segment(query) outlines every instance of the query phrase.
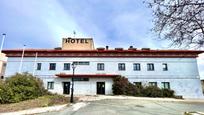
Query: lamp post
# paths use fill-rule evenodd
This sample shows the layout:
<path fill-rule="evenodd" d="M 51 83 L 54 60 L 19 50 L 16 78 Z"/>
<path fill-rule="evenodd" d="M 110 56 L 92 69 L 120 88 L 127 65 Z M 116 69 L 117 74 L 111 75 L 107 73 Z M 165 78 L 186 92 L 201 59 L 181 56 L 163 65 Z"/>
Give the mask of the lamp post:
<path fill-rule="evenodd" d="M 74 74 L 76 66 L 76 65 L 73 61 L 72 65 L 73 73 L 72 80 L 71 78 L 72 82 L 71 87 L 72 85 L 71 90 L 71 95 L 70 102 L 73 103 L 73 99 L 74 85 Z"/>
<path fill-rule="evenodd" d="M 4 40 L 6 36 L 5 32 L 4 34 L 3 32 L 2 37 L 3 35 L 2 40 L 0 50 L 0 54 L 2 52 L 3 44 L 4 44 Z"/>

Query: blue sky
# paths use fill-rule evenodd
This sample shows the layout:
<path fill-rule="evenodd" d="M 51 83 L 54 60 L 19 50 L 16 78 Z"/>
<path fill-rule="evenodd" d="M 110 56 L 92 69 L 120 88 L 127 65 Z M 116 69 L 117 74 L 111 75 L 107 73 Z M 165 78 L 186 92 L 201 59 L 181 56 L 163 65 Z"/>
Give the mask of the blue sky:
<path fill-rule="evenodd" d="M 0 32 L 7 34 L 4 46 L 4 49 L 17 48 L 22 48 L 23 44 L 26 44 L 28 48 L 52 48 L 56 47 L 61 46 L 61 38 L 64 37 L 73 36 L 73 30 L 77 31 L 76 32 L 76 37 L 94 37 L 95 47 L 103 47 L 109 44 L 110 48 L 119 47 L 127 48 L 131 45 L 138 48 L 145 47 L 149 47 L 155 49 L 168 49 L 168 41 L 159 41 L 155 40 L 155 36 L 150 30 L 152 26 L 152 20 L 151 9 L 148 9 L 142 0 L 0 0 L 0 20 L 1 24 L 0 28 Z M 200 72 L 204 77 L 204 58 L 200 58 L 199 61 Z"/>

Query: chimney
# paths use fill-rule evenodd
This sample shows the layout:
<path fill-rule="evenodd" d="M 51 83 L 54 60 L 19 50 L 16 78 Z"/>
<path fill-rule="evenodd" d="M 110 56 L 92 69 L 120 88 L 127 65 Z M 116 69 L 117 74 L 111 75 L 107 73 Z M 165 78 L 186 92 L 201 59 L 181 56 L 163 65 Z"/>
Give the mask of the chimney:
<path fill-rule="evenodd" d="M 128 47 L 131 49 L 134 47 L 132 46 Z"/>
<path fill-rule="evenodd" d="M 106 46 L 106 50 L 110 49 L 109 48 L 109 46 Z"/>
<path fill-rule="evenodd" d="M 130 50 L 137 50 L 137 48 L 135 48 L 132 46 L 131 46 L 127 49 Z"/>

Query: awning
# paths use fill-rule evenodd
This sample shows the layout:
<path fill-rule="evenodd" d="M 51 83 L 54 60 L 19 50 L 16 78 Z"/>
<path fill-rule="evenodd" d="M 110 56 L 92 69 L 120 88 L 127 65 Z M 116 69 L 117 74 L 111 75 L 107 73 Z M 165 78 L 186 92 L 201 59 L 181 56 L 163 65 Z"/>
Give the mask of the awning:
<path fill-rule="evenodd" d="M 111 74 L 76 74 L 75 73 L 74 78 L 113 78 L 121 75 Z M 72 78 L 73 76 L 73 74 L 56 74 L 57 77 L 64 78 Z"/>

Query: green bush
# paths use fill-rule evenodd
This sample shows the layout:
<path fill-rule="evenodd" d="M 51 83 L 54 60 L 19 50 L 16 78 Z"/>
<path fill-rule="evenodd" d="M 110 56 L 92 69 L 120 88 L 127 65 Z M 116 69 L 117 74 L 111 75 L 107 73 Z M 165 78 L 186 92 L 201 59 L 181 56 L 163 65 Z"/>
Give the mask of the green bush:
<path fill-rule="evenodd" d="M 159 88 L 155 86 L 148 86 L 144 87 L 144 88 L 142 92 L 142 95 L 146 97 L 163 97 L 162 90 Z"/>
<path fill-rule="evenodd" d="M 126 95 L 127 94 L 127 90 L 129 83 L 128 79 L 124 77 L 119 76 L 113 79 L 114 84 L 112 86 L 113 94 L 118 95 Z"/>
<path fill-rule="evenodd" d="M 1 104 L 6 103 L 10 103 L 14 102 L 13 97 L 13 93 L 10 87 L 7 87 L 9 86 L 5 83 L 1 81 L 0 82 L 0 103 L 3 103 Z"/>
<path fill-rule="evenodd" d="M 174 91 L 169 89 L 161 89 L 155 86 L 139 86 L 139 87 L 134 84 L 130 83 L 127 78 L 119 76 L 113 79 L 113 84 L 112 88 L 113 90 L 113 94 L 118 95 L 125 95 L 136 96 L 153 97 L 175 97 L 174 95 Z"/>
<path fill-rule="evenodd" d="M 47 92 L 44 88 L 43 86 L 43 82 L 38 78 L 34 77 L 30 74 L 26 73 L 20 74 L 16 73 L 18 74 L 12 76 L 5 81 L 5 83 L 1 82 L 0 89 L 0 103 L 10 103 L 22 101 L 30 99 L 33 99 L 43 95 L 47 94 Z"/>

